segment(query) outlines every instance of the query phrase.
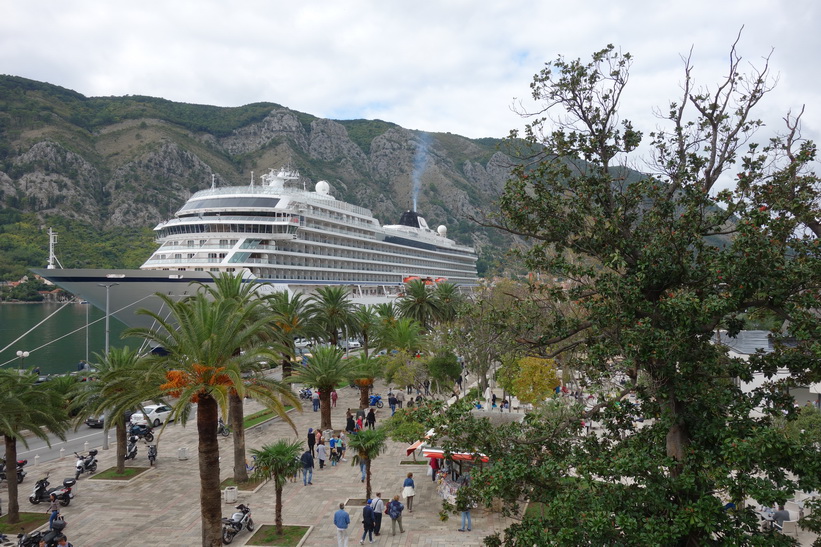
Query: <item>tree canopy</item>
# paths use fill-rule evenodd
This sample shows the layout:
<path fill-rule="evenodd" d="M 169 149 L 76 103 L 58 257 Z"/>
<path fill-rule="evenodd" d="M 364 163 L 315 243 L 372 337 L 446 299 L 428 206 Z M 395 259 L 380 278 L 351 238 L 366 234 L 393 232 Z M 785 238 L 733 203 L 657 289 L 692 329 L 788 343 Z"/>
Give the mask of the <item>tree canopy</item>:
<path fill-rule="evenodd" d="M 447 433 L 455 448 L 480 450 L 500 461 L 478 474 L 488 480 L 480 495 L 496 494 L 513 507 L 522 499 L 544 503 L 542 516 L 529 516 L 486 543 L 557 545 L 598 544 L 673 545 L 790 543 L 790 538 L 762 537 L 753 506 L 783 502 L 797 491 L 821 487 L 821 464 L 817 448 L 778 433 L 774 418 L 796 416 L 788 387 L 819 380 L 819 295 L 821 218 L 818 199 L 819 182 L 812 171 L 816 146 L 800 139 L 799 117 L 787 114 L 785 134 L 755 143 L 755 108 L 773 86 L 767 60 L 743 74 L 741 58 L 733 44 L 726 76 L 714 87 L 696 87 L 691 59 L 685 57 L 682 95 L 659 114 L 666 126 L 646 134 L 618 113 L 634 58 L 609 45 L 586 62 L 559 57 L 536 75 L 530 89 L 540 108 L 522 134 L 514 132 L 509 144 L 519 146 L 521 162 L 514 169 L 500 202 L 501 213 L 490 223 L 529 240 L 533 244 L 519 255 L 535 276 L 530 284 L 532 320 L 514 334 L 529 354 L 556 359 L 579 374 L 598 403 L 588 408 L 558 401 L 529 416 L 525 423 L 489 431 L 478 421 L 463 419 Z M 761 310 L 782 318 L 784 328 L 772 334 L 776 351 L 743 359 L 731 357 L 724 346 L 713 343 L 714 332 L 721 328 L 733 337 L 743 325 L 743 316 Z M 623 166 L 637 164 L 641 144 L 652 150 L 647 174 L 639 174 Z M 596 435 L 581 436 L 579 420 L 593 417 L 604 425 Z M 618 402 L 627 393 L 635 393 L 635 405 L 650 419 L 638 425 L 635 406 Z M 745 387 L 755 376 L 765 381 L 759 389 Z M 774 377 L 778 369 L 791 373 L 787 380 Z M 502 314 L 496 317 L 501 329 L 509 326 Z M 732 501 L 739 510 L 723 510 Z"/>

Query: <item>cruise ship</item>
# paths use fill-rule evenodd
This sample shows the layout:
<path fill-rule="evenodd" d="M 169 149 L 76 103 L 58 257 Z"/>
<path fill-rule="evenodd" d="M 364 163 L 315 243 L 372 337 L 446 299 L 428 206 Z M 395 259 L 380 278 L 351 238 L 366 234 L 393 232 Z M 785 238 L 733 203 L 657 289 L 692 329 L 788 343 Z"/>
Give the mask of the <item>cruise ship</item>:
<path fill-rule="evenodd" d="M 154 228 L 158 248 L 139 270 L 56 269 L 50 261 L 49 267 L 32 271 L 111 314 L 129 326 L 148 326 L 149 318 L 134 313 L 142 307 L 162 314 L 161 300 L 154 296 L 157 292 L 177 298 L 196 292 L 192 282 L 211 282 L 210 274 L 232 272 L 260 283 L 262 292 L 284 291 L 307 294 L 322 286 L 341 285 L 349 287 L 353 301 L 359 304 L 386 302 L 397 297 L 409 279 L 422 279 L 430 283 L 446 281 L 468 290 L 477 284 L 476 255 L 471 247 L 461 245 L 448 238 L 445 225 L 432 230 L 416 211 L 405 211 L 397 225 L 381 225 L 369 209 L 334 199 L 327 181 L 318 181 L 312 191 L 300 186 L 298 172 L 282 168 L 277 172 L 272 170 L 247 186 L 215 187 L 197 192 L 174 215 Z"/>

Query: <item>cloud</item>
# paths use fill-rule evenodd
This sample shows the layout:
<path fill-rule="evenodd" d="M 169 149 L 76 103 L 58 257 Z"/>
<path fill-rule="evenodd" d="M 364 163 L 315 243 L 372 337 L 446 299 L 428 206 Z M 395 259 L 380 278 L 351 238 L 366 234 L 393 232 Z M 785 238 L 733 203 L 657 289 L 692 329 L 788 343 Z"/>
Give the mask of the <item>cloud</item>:
<path fill-rule="evenodd" d="M 531 77 L 558 55 L 584 58 L 611 42 L 636 56 L 623 114 L 647 129 L 658 123 L 651 111 L 680 95 L 682 56 L 692 50 L 696 81 L 709 86 L 726 71 L 728 50 L 742 25 L 744 30 L 739 49 L 745 58 L 758 63 L 774 48 L 771 64 L 780 74 L 780 82 L 760 111 L 773 128 L 786 110 L 808 104 L 804 133 L 815 137 L 821 125 L 819 73 L 813 67 L 819 49 L 819 9 L 812 0 L 682 1 L 663 3 L 638 0 L 618 3 L 601 0 L 567 3 L 520 0 L 483 4 L 461 0 L 424 0 L 419 2 L 329 1 L 280 3 L 261 0 L 229 3 L 212 0 L 166 2 L 154 0 L 128 4 L 82 0 L 62 2 L 0 0 L 0 72 L 53 83 L 90 96 L 138 94 L 191 103 L 236 106 L 266 100 L 321 117 L 381 119 L 420 131 L 457 133 L 470 137 L 502 137 L 525 122 L 510 110 L 515 98 L 528 100 Z"/>

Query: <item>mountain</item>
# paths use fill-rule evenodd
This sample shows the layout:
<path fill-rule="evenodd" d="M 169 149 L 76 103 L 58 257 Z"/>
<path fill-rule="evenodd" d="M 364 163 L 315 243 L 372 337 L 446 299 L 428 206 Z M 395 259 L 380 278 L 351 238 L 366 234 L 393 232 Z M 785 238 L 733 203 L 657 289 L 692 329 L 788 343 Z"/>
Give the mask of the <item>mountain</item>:
<path fill-rule="evenodd" d="M 318 118 L 274 103 L 257 103 L 234 108 L 187 104 L 143 96 L 88 97 L 61 87 L 13 76 L 0 76 L 0 232 L 0 278 L 13 278 L 28 267 L 43 265 L 47 254 L 46 226 L 56 226 L 60 234 L 58 255 L 64 267 L 137 267 L 154 247 L 150 228 L 173 214 L 193 192 L 212 186 L 244 185 L 269 169 L 289 165 L 298 169 L 307 187 L 327 179 L 336 198 L 369 208 L 383 224 L 394 224 L 403 210 L 409 208 L 417 187 L 417 209 L 432 226 L 447 224 L 450 237 L 478 248 L 483 272 L 509 246 L 501 234 L 480 228 L 468 218 L 494 209 L 512 160 L 498 149 L 502 139 L 471 139 L 448 133 L 425 133 L 378 120 L 334 120 Z"/>

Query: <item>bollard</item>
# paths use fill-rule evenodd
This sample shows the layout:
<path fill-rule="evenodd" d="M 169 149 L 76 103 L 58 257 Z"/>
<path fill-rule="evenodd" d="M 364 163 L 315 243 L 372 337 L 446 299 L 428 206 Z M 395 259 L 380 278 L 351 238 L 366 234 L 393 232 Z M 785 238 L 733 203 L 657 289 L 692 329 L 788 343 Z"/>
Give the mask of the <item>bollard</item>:
<path fill-rule="evenodd" d="M 34 460 L 33 467 L 36 467 L 39 461 L 40 456 L 38 454 L 34 456 Z"/>
<path fill-rule="evenodd" d="M 59 459 L 64 459 L 65 455 L 65 448 L 60 448 L 60 455 Z"/>
<path fill-rule="evenodd" d="M 187 451 L 187 447 L 180 447 L 178 451 L 178 459 L 182 461 L 188 459 Z"/>
<path fill-rule="evenodd" d="M 88 451 L 89 453 L 89 443 L 87 440 L 84 444 L 84 448 L 83 452 L 87 453 Z"/>

